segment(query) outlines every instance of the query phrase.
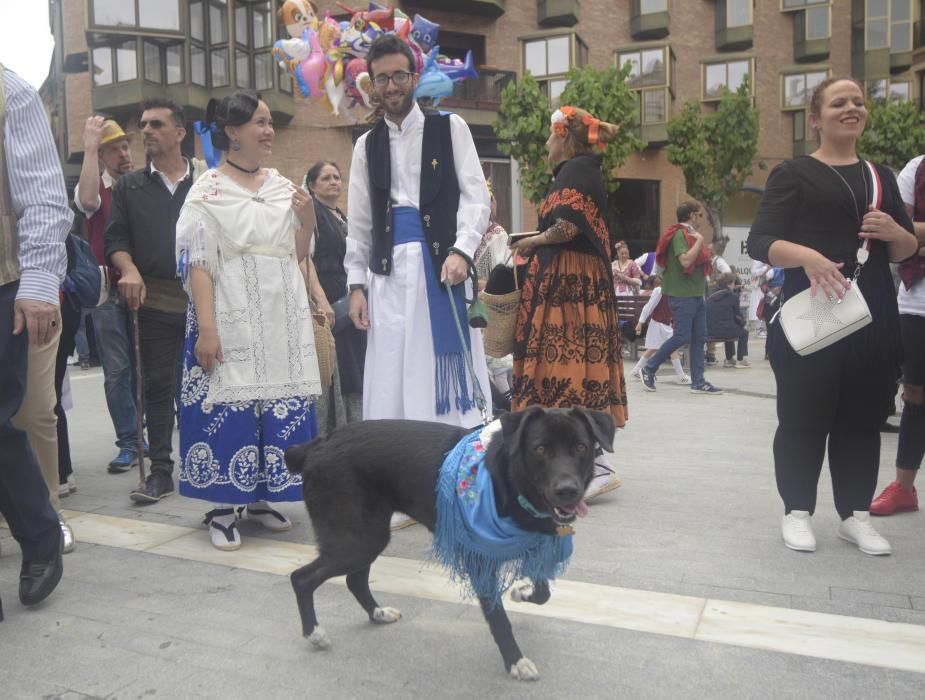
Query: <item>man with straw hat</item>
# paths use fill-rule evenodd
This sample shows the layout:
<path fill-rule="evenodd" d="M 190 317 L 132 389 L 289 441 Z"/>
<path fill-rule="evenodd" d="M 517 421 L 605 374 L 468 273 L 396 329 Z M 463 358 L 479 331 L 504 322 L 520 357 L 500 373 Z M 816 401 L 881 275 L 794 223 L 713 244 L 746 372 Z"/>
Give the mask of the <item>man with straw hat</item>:
<path fill-rule="evenodd" d="M 135 430 L 136 416 L 133 387 L 134 380 L 130 314 L 124 300 L 119 297 L 117 289 L 118 272 L 110 266 L 111 291 L 109 300 L 91 312 L 96 342 L 103 369 L 106 401 L 116 436 L 116 445 L 120 451 L 108 465 L 109 473 L 119 473 L 130 470 L 138 461 Z M 74 202 L 77 208 L 86 218 L 90 246 L 98 262 L 104 263 L 104 232 L 111 208 L 113 186 L 120 176 L 133 171 L 133 161 L 129 145 L 131 137 L 113 120 L 94 115 L 88 118 L 84 132 L 84 158 L 79 181 L 74 194 Z"/>

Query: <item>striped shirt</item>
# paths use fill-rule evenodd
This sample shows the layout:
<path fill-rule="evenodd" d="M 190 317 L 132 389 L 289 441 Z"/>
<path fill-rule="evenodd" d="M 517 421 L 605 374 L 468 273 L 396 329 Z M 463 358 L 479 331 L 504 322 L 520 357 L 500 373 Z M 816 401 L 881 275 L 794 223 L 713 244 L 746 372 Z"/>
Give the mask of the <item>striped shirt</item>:
<path fill-rule="evenodd" d="M 73 217 L 68 205 L 63 174 L 46 114 L 37 92 L 19 76 L 8 70 L 3 70 L 3 86 L 6 102 L 3 136 L 13 211 L 17 219 L 17 233 L 21 276 L 17 299 L 27 298 L 57 305 L 59 301 L 59 286 L 66 274 L 66 255 L 65 242 Z"/>

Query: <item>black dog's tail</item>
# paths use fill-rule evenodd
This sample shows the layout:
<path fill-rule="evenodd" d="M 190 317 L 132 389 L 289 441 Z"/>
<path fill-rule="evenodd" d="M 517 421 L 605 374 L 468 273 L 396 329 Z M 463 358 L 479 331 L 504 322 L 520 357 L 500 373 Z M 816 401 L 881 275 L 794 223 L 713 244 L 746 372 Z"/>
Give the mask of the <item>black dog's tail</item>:
<path fill-rule="evenodd" d="M 284 454 L 285 461 L 288 471 L 293 474 L 300 474 L 304 473 L 307 463 L 306 457 L 310 450 L 324 441 L 324 437 L 317 437 L 310 441 L 287 448 Z"/>

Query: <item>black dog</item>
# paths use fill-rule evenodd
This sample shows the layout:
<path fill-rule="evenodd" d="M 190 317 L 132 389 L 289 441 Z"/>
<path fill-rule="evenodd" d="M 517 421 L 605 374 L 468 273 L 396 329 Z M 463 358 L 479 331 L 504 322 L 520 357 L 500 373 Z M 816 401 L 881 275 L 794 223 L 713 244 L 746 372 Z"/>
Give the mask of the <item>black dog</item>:
<path fill-rule="evenodd" d="M 437 521 L 436 486 L 443 459 L 469 431 L 445 424 L 400 420 L 378 420 L 352 424 L 335 430 L 330 436 L 288 449 L 284 455 L 290 472 L 303 474 L 303 492 L 320 553 L 313 562 L 293 572 L 290 579 L 297 598 L 304 634 L 316 648 L 327 648 L 331 643 L 316 617 L 313 597 L 316 589 L 329 578 L 345 575 L 347 586 L 374 623 L 391 623 L 401 618 L 398 609 L 380 607 L 369 590 L 370 566 L 390 540 L 390 517 L 396 510 L 407 514 L 433 531 Z M 610 414 L 578 408 L 545 410 L 534 406 L 522 412 L 501 415 L 501 430 L 486 444 L 486 465 L 492 477 L 498 513 L 513 518 L 522 529 L 556 535 L 557 528 L 567 525 L 587 510 L 582 498 L 593 475 L 595 446 L 611 451 L 616 427 Z M 535 665 L 521 653 L 502 605 L 480 598 L 481 607 L 510 674 L 521 681 L 539 678 Z M 537 581 L 514 592 L 514 599 L 543 605 L 550 597 L 548 581 Z M 519 494 L 548 517 L 536 517 L 519 504 Z"/>

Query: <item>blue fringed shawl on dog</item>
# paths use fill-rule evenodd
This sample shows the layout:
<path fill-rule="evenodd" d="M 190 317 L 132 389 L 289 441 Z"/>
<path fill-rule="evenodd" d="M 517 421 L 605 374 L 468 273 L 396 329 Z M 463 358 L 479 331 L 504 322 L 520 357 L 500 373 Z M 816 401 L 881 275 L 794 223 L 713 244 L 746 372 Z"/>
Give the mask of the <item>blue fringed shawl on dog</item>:
<path fill-rule="evenodd" d="M 451 578 L 462 585 L 465 595 L 487 598 L 498 604 L 502 595 L 517 579 L 550 580 L 564 572 L 572 552 L 572 537 L 551 535 L 523 530 L 510 518 L 501 516 L 497 511 L 490 472 L 484 465 L 485 453 L 480 430 L 465 436 L 448 455 L 441 468 L 437 488 L 437 520 L 433 548 L 434 558 L 449 569 Z"/>

